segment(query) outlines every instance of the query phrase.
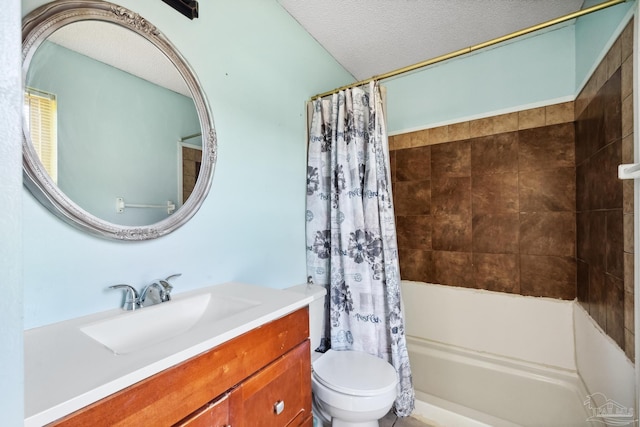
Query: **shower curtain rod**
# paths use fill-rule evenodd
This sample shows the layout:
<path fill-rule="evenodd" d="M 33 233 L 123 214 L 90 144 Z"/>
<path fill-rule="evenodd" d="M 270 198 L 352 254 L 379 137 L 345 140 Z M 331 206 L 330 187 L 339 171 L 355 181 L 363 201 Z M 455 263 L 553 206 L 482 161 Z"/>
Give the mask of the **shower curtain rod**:
<path fill-rule="evenodd" d="M 509 34 L 481 43 L 445 54 L 414 64 L 347 85 L 313 96 L 311 100 L 317 99 L 347 89 L 364 85 L 376 80 L 382 80 L 393 77 L 450 59 L 481 49 L 524 35 L 570 20 L 617 5 L 631 0 L 610 0 L 591 7 L 568 14 L 533 26 L 513 32 Z"/>

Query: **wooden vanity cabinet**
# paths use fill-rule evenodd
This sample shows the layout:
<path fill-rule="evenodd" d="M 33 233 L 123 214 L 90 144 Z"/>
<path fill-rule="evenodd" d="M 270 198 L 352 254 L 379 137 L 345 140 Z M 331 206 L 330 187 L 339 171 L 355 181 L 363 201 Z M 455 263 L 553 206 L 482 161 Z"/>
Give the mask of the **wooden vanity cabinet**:
<path fill-rule="evenodd" d="M 308 315 L 307 307 L 272 321 L 166 370 L 137 383 L 54 422 L 48 425 L 65 427 L 82 426 L 169 426 L 192 427 L 259 427 L 312 426 Z"/>

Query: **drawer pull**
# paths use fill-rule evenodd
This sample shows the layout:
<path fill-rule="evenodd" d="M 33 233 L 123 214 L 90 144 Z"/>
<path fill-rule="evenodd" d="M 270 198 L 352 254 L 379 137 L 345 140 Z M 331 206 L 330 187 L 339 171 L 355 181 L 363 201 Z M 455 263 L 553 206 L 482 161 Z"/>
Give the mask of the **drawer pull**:
<path fill-rule="evenodd" d="M 274 405 L 274 413 L 277 415 L 281 414 L 284 410 L 285 405 L 284 402 L 284 401 L 279 400 L 281 401 L 277 401 Z"/>

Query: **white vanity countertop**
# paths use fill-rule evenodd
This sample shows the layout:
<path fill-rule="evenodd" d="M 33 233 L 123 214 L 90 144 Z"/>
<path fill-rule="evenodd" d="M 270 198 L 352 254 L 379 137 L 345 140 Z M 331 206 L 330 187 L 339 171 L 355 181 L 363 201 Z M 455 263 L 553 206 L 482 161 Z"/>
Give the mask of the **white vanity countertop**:
<path fill-rule="evenodd" d="M 307 305 L 312 301 L 312 297 L 301 293 L 231 282 L 199 289 L 175 295 L 167 304 L 203 293 L 210 293 L 213 300 L 216 296 L 248 301 L 252 306 L 242 311 L 204 325 L 200 324 L 179 335 L 130 353 L 118 355 L 80 330 L 82 326 L 117 316 L 131 313 L 116 309 L 25 331 L 25 427 L 41 426 L 62 417 L 96 401 L 275 319 L 279 318 Z M 156 306 L 141 309 L 152 309 Z"/>

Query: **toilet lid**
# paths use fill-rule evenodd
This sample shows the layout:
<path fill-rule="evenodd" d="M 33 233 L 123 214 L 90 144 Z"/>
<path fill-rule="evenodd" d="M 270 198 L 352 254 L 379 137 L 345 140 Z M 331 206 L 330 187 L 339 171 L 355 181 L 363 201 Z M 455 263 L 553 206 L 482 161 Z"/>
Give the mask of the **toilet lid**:
<path fill-rule="evenodd" d="M 363 352 L 355 351 L 340 351 L 328 350 L 324 355 L 313 362 L 313 374 L 317 381 L 329 388 L 345 394 L 360 396 L 372 396 L 382 394 L 396 388 L 397 378 L 396 372 L 392 365 L 381 359 Z"/>

